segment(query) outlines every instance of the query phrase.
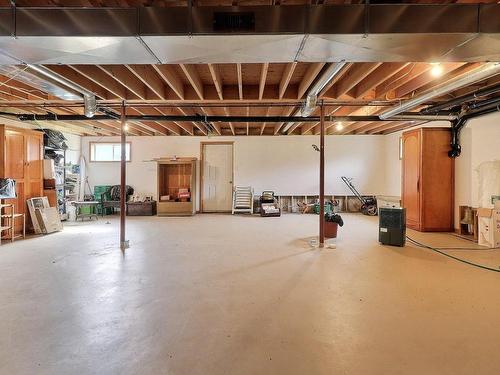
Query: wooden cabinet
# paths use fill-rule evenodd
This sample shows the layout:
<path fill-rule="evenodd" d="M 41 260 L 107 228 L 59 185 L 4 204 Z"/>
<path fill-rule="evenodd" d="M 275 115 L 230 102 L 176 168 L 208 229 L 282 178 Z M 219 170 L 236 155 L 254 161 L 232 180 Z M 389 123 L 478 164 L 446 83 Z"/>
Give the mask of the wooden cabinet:
<path fill-rule="evenodd" d="M 196 182 L 196 158 L 178 158 L 176 159 L 158 159 L 158 193 L 157 212 L 158 216 L 175 216 L 194 215 L 196 211 L 196 194 L 195 190 Z"/>
<path fill-rule="evenodd" d="M 406 223 L 409 228 L 421 231 L 453 231 L 454 182 L 454 159 L 447 156 L 451 139 L 451 134 L 448 128 L 422 128 L 403 133 L 402 190 L 402 204 L 406 209 Z"/>
<path fill-rule="evenodd" d="M 15 204 L 15 211 L 18 213 L 26 213 L 27 223 L 30 223 L 29 215 L 27 210 L 26 201 L 29 198 L 42 196 L 43 192 L 43 133 L 33 130 L 10 127 L 4 125 L 0 125 L 0 177 L 7 178 L 12 178 L 16 180 L 16 185 L 17 199 L 5 200 L 6 202 Z M 22 227 L 21 223 L 16 223 L 16 231 L 21 231 Z"/>

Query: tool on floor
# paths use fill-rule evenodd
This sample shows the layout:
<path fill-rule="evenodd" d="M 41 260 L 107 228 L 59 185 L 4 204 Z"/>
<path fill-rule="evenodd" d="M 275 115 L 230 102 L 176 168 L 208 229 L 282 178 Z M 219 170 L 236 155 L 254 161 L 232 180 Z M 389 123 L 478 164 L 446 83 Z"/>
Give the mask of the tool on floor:
<path fill-rule="evenodd" d="M 281 216 L 281 210 L 279 206 L 279 203 L 275 196 L 273 191 L 263 191 L 263 192 L 259 199 L 260 203 L 260 215 L 263 217 L 277 217 Z"/>
<path fill-rule="evenodd" d="M 363 197 L 355 187 L 352 182 L 352 178 L 348 178 L 344 176 L 340 177 L 343 181 L 358 199 L 362 204 L 361 208 L 361 212 L 366 215 L 371 216 L 376 216 L 378 212 L 377 207 L 377 202 L 375 198 L 369 197 Z"/>

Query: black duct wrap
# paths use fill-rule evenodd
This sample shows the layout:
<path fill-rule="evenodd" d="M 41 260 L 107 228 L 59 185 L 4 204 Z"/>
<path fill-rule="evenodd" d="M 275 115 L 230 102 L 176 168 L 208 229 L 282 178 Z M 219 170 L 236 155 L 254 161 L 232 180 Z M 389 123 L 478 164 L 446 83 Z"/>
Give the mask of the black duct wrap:
<path fill-rule="evenodd" d="M 66 150 L 69 148 L 68 147 L 66 143 L 67 140 L 61 132 L 56 130 L 48 129 L 43 129 L 44 135 L 44 146 L 59 150 Z"/>

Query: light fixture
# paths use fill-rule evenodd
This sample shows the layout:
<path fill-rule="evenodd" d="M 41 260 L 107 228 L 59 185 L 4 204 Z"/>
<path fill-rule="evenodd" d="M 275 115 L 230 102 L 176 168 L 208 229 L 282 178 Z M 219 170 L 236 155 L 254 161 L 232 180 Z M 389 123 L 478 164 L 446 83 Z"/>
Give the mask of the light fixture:
<path fill-rule="evenodd" d="M 431 63 L 432 68 L 431 68 L 430 72 L 433 77 L 440 77 L 443 73 L 443 66 L 439 63 Z"/>
<path fill-rule="evenodd" d="M 125 123 L 124 127 L 123 125 L 123 130 L 126 131 L 130 130 L 129 129 L 129 127 L 127 123 Z"/>
<path fill-rule="evenodd" d="M 342 131 L 344 128 L 344 124 L 343 126 L 342 122 L 338 122 L 335 127 L 336 130 L 338 131 Z"/>

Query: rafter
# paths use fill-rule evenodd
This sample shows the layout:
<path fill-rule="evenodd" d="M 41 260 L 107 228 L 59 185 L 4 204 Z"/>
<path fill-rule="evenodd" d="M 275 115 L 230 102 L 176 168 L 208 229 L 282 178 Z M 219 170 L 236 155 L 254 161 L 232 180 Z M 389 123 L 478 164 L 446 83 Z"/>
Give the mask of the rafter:
<path fill-rule="evenodd" d="M 170 65 L 162 65 L 156 64 L 152 65 L 155 70 L 158 74 L 170 87 L 176 94 L 180 99 L 184 99 L 184 86 L 181 80 Z"/>
<path fill-rule="evenodd" d="M 324 63 L 312 63 L 309 67 L 304 75 L 304 76 L 299 84 L 297 98 L 300 99 L 302 98 L 312 83 L 316 78 L 326 64 Z"/>
<path fill-rule="evenodd" d="M 292 63 L 288 63 L 285 68 L 280 82 L 279 85 L 279 99 L 282 99 L 291 79 L 297 64 L 298 63 L 294 62 Z"/>
<path fill-rule="evenodd" d="M 136 78 L 140 81 L 147 87 L 160 99 L 164 100 L 168 98 L 165 85 L 163 83 L 159 78 L 155 70 L 151 66 L 147 65 L 126 65 L 127 68 L 133 73 Z"/>
<path fill-rule="evenodd" d="M 102 99 L 110 99 L 110 96 L 107 90 L 106 90 L 101 86 L 79 73 L 67 66 L 55 65 L 48 65 L 44 67 L 70 81 L 84 88 L 89 91 L 93 92 L 96 96 Z"/>
<path fill-rule="evenodd" d="M 34 87 L 14 79 L 7 77 L 3 75 L 0 75 L 0 87 L 8 87 L 17 90 L 26 94 L 29 99 L 35 98 L 43 100 L 48 100 L 50 96 L 42 91 Z"/>
<path fill-rule="evenodd" d="M 354 98 L 359 98 L 363 97 L 377 86 L 388 79 L 392 77 L 409 65 L 409 63 L 384 63 L 378 67 L 369 75 L 351 90 L 348 95 Z M 375 97 L 375 92 L 373 92 L 373 97 Z"/>
<path fill-rule="evenodd" d="M 100 86 L 111 93 L 115 97 L 124 100 L 132 98 L 127 95 L 127 89 L 122 85 L 117 82 L 106 74 L 100 69 L 96 66 L 88 65 L 70 65 L 69 67 L 83 76 L 89 80 Z"/>
<path fill-rule="evenodd" d="M 220 100 L 223 100 L 223 90 L 222 79 L 220 73 L 219 67 L 215 64 L 208 64 L 209 71 L 210 71 L 213 82 Z"/>
<path fill-rule="evenodd" d="M 131 72 L 124 66 L 118 65 L 98 65 L 99 68 L 115 80 L 140 99 L 144 100 L 157 99 L 157 95 L 154 94 L 152 90 L 148 87 Z"/>
<path fill-rule="evenodd" d="M 409 81 L 403 85 L 395 89 L 394 97 L 403 97 L 408 94 L 432 82 L 434 86 L 435 85 L 448 79 L 447 74 L 456 70 L 465 64 L 463 63 L 447 63 L 443 65 L 443 78 L 437 79 L 429 73 L 420 75 Z"/>
<path fill-rule="evenodd" d="M 382 64 L 380 63 L 358 63 L 360 64 L 353 65 L 341 79 L 332 87 L 333 93 L 333 98 L 339 98 L 346 94 L 354 87 L 377 68 Z M 329 96 L 328 93 L 324 96 Z"/>
<path fill-rule="evenodd" d="M 194 89 L 199 98 L 203 100 L 204 98 L 204 91 L 202 82 L 198 73 L 196 69 L 195 65 L 189 64 L 180 64 L 180 66 L 182 70 L 186 76 L 191 85 Z"/>
<path fill-rule="evenodd" d="M 267 73 L 268 73 L 269 63 L 263 63 L 261 69 L 259 84 L 259 97 L 258 95 L 259 100 L 262 100 L 266 83 Z"/>
<path fill-rule="evenodd" d="M 239 99 L 242 100 L 243 98 L 243 85 L 242 70 L 242 66 L 241 62 L 236 64 L 237 72 L 238 89 L 239 95 Z"/>

